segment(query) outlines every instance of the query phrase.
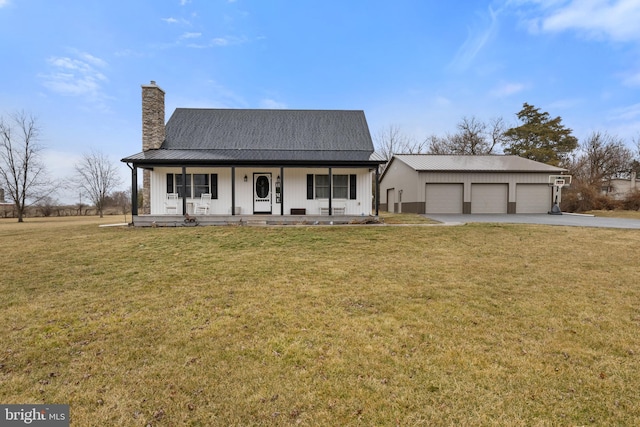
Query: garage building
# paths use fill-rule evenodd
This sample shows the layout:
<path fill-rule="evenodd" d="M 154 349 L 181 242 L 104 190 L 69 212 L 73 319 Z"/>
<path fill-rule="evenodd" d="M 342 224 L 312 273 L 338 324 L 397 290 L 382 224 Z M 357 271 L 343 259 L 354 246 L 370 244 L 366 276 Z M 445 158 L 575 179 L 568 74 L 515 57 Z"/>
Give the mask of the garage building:
<path fill-rule="evenodd" d="M 398 213 L 440 214 L 511 213 L 546 213 L 551 209 L 555 196 L 553 187 L 549 185 L 549 175 L 561 175 L 567 170 L 516 156 L 490 155 L 471 156 L 457 155 L 394 155 L 382 175 L 380 181 L 380 210 Z"/>

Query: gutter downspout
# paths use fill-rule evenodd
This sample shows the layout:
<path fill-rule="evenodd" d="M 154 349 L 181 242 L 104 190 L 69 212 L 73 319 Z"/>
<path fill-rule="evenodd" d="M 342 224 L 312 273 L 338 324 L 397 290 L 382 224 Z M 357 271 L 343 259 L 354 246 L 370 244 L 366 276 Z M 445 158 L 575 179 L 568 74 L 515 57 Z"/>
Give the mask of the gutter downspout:
<path fill-rule="evenodd" d="M 235 214 L 235 166 L 231 166 L 231 193 L 232 191 L 231 198 L 231 215 L 234 216 Z"/>
<path fill-rule="evenodd" d="M 380 194 L 379 175 L 380 175 L 379 171 L 379 167 L 375 166 L 375 178 L 376 176 L 375 183 L 375 217 L 379 216 L 379 206 Z"/>
<path fill-rule="evenodd" d="M 330 167 L 328 168 L 329 182 L 329 198 L 328 202 L 329 212 L 328 211 L 329 216 L 332 216 L 332 195 L 333 197 L 332 190 L 333 183 L 332 176 L 332 168 Z"/>
<path fill-rule="evenodd" d="M 131 200 L 132 206 L 131 204 L 132 221 L 133 223 L 133 216 L 138 216 L 138 196 L 137 173 L 137 168 L 135 165 L 127 163 L 127 165 L 131 170 Z"/>
<path fill-rule="evenodd" d="M 187 201 L 186 203 L 187 196 L 186 189 L 187 191 L 186 172 L 186 166 L 182 166 L 182 183 L 183 189 L 182 193 L 183 193 L 182 203 L 182 207 L 183 215 L 187 214 Z"/>

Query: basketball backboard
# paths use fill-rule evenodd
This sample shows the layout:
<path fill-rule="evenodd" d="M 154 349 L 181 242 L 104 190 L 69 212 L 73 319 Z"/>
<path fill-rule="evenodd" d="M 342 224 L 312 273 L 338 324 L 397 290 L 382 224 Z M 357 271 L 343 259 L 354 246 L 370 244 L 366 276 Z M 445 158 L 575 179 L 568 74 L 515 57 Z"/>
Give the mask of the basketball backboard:
<path fill-rule="evenodd" d="M 549 178 L 549 185 L 551 186 L 562 187 L 568 186 L 571 184 L 571 180 L 572 176 L 570 175 L 550 175 Z"/>

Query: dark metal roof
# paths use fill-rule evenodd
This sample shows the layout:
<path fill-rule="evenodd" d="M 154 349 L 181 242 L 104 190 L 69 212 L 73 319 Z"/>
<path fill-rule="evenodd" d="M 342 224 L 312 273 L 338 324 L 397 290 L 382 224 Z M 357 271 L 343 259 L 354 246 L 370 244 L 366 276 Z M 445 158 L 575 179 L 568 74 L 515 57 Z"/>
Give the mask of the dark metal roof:
<path fill-rule="evenodd" d="M 220 150 L 191 150 L 179 149 L 173 150 L 159 149 L 139 153 L 121 160 L 129 163 L 150 164 L 163 164 L 168 165 L 189 164 L 193 165 L 200 164 L 288 164 L 319 164 L 366 163 L 377 164 L 381 162 L 368 151 L 342 151 L 308 150 L 297 151 L 291 150 L 232 150 L 228 149 Z"/>
<path fill-rule="evenodd" d="M 121 159 L 125 162 L 141 164 L 199 164 L 282 163 L 381 163 L 379 159 L 373 155 L 374 149 L 364 112 L 352 110 L 250 110 L 228 109 L 189 109 L 179 108 L 173 113 L 166 126 L 166 138 L 160 149 L 143 152 Z"/>
<path fill-rule="evenodd" d="M 175 110 L 166 127 L 166 139 L 161 148 L 168 149 L 246 149 L 263 150 L 267 149 L 284 150 L 373 150 L 373 146 L 363 111 L 317 110 L 250 110 L 228 109 L 184 109 L 180 108 Z"/>

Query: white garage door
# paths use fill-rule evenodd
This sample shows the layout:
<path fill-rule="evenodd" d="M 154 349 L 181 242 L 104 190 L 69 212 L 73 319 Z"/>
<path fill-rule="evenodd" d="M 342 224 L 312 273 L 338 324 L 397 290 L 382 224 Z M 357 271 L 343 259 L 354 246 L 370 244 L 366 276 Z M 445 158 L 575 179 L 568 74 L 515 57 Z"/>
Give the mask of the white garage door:
<path fill-rule="evenodd" d="M 516 213 L 547 213 L 551 208 L 551 188 L 546 184 L 518 184 L 516 188 Z"/>
<path fill-rule="evenodd" d="M 508 184 L 472 184 L 471 189 L 471 213 L 507 213 L 508 189 Z"/>
<path fill-rule="evenodd" d="M 426 202 L 425 213 L 432 213 L 436 214 L 449 213 L 461 214 L 463 211 L 463 184 L 426 184 Z"/>

